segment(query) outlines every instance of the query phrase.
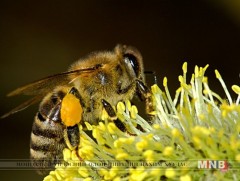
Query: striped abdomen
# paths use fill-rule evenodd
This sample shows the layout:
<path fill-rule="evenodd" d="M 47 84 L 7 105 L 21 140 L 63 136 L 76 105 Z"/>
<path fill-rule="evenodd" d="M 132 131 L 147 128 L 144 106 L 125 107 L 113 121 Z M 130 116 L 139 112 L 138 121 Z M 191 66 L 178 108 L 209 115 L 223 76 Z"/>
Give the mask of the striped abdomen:
<path fill-rule="evenodd" d="M 47 119 L 43 121 L 39 119 L 39 112 L 38 114 L 35 118 L 32 129 L 30 145 L 30 158 L 31 156 L 33 166 L 38 169 L 38 173 L 43 174 L 47 173 L 54 167 L 58 160 L 62 159 L 62 151 L 65 146 L 66 148 L 65 142 L 63 136 L 63 126 L 62 124 L 58 122 L 54 122 L 51 120 Z"/>
<path fill-rule="evenodd" d="M 62 153 L 63 149 L 66 145 L 64 140 L 63 133 L 65 126 L 62 124 L 60 115 L 61 103 L 62 98 L 65 94 L 60 95 L 58 91 L 57 95 L 53 94 L 49 96 L 46 96 L 40 105 L 39 111 L 36 115 L 33 123 L 30 144 L 30 158 L 31 156 L 33 166 L 36 168 L 39 174 L 46 174 L 54 167 L 57 162 L 61 160 L 63 156 Z"/>

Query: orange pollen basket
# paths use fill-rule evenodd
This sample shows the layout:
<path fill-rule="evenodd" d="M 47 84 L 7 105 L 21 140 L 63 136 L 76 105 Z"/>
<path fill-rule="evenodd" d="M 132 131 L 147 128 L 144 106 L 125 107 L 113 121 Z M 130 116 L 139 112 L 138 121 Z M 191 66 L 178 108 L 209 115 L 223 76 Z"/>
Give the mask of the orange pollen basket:
<path fill-rule="evenodd" d="M 73 95 L 72 94 L 68 94 L 63 98 L 62 102 L 61 113 L 61 118 L 63 123 L 67 126 L 73 126 L 77 124 L 81 121 L 83 110 L 79 100 Z"/>

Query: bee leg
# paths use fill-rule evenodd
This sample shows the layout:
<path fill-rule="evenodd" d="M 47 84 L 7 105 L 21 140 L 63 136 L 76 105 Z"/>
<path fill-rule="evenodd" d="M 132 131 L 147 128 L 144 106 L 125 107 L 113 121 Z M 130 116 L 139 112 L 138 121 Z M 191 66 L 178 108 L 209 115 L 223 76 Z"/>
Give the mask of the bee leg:
<path fill-rule="evenodd" d="M 69 92 L 71 94 L 75 95 L 76 97 L 80 97 L 79 91 L 74 87 L 72 87 Z"/>
<path fill-rule="evenodd" d="M 113 108 L 106 100 L 102 99 L 102 104 L 104 108 L 108 114 L 110 118 L 119 129 L 124 132 L 126 131 L 126 128 L 122 122 L 118 119 L 115 112 Z"/>
<path fill-rule="evenodd" d="M 82 107 L 85 107 L 85 104 L 82 97 L 79 92 L 75 87 L 72 87 L 69 92 L 69 93 L 74 95 L 74 96 L 80 100 L 80 103 Z"/>
<path fill-rule="evenodd" d="M 69 126 L 63 131 L 65 131 L 64 138 L 68 147 L 70 148 L 68 149 L 74 150 L 79 144 L 79 137 L 80 139 L 79 128 L 77 124 L 73 126 Z"/>
<path fill-rule="evenodd" d="M 146 112 L 150 117 L 151 119 L 152 117 L 152 115 L 150 114 L 153 110 L 154 111 L 153 103 L 150 90 L 149 89 L 141 80 L 136 80 L 137 86 L 137 94 L 141 100 L 145 101 L 146 107 Z"/>
<path fill-rule="evenodd" d="M 117 118 L 116 114 L 113 108 L 110 104 L 110 102 L 109 104 L 106 100 L 102 99 L 101 101 L 104 108 L 108 114 L 110 116 L 111 120 L 116 120 Z"/>
<path fill-rule="evenodd" d="M 78 154 L 78 147 L 80 139 L 80 133 L 78 125 L 77 124 L 73 126 L 69 126 L 65 128 L 67 129 L 64 129 L 64 134 L 63 134 L 65 142 L 68 148 L 73 151 L 74 150 L 76 150 L 76 153 L 80 161 L 81 160 L 82 160 L 80 156 Z"/>

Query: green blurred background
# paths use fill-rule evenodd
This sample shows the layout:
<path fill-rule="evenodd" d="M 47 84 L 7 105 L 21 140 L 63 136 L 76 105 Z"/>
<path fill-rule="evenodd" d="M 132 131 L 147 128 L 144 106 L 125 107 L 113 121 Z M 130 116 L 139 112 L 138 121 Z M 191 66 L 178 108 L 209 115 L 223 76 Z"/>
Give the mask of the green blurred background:
<path fill-rule="evenodd" d="M 179 85 L 178 77 L 182 72 L 181 67 L 184 61 L 188 61 L 190 78 L 195 65 L 204 66 L 210 63 L 210 67 L 207 72 L 211 88 L 222 94 L 219 83 L 215 78 L 214 69 L 218 69 L 229 87 L 233 84 L 239 84 L 240 46 L 240 14 L 238 1 L 230 0 L 211 0 L 207 1 L 201 0 L 190 1 L 186 0 L 180 0 L 169 1 L 165 0 L 119 1 L 112 1 L 108 0 L 79 2 L 67 1 L 11 1 L 1 0 L 0 5 L 0 83 L 1 87 L 0 96 L 1 105 L 0 114 L 4 113 L 23 101 L 25 97 L 6 98 L 5 95 L 10 91 L 20 86 L 46 76 L 67 70 L 68 66 L 77 59 L 95 50 L 112 50 L 117 43 L 129 44 L 138 48 L 144 57 L 145 69 L 156 71 L 161 89 L 163 76 L 168 76 L 168 83 L 171 93 L 174 94 Z M 0 159 L 24 159 L 29 158 L 29 140 L 33 118 L 37 110 L 37 105 L 24 111 L 0 121 Z M 39 176 L 32 171 L 0 171 L 0 180 L 42 180 Z"/>

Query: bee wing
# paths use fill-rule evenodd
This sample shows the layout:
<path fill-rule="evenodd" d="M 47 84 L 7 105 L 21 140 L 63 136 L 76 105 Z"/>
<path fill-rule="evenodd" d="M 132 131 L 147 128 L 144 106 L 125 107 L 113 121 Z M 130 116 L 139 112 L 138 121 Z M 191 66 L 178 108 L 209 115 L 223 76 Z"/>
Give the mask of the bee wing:
<path fill-rule="evenodd" d="M 73 76 L 74 77 L 73 79 L 79 76 L 80 76 L 81 73 L 89 73 L 93 72 L 98 68 L 101 66 L 97 65 L 96 66 L 88 68 L 75 70 L 61 73 L 50 76 L 47 77 L 32 83 L 26 85 L 22 87 L 20 87 L 13 91 L 7 94 L 7 96 L 13 96 L 22 94 L 27 95 L 35 95 L 44 94 L 48 92 L 53 90 L 53 88 L 59 85 L 62 85 L 67 84 L 73 80 L 70 80 L 69 76 Z"/>
<path fill-rule="evenodd" d="M 18 106 L 7 113 L 0 117 L 0 119 L 4 118 L 10 115 L 25 109 L 31 105 L 32 105 L 42 100 L 42 99 L 48 92 L 53 90 L 55 86 L 61 85 L 68 84 L 83 73 L 91 73 L 95 71 L 97 69 L 103 65 L 99 64 L 96 65 L 92 67 L 65 72 L 53 75 L 42 79 L 24 86 L 16 89 L 8 94 L 7 96 L 13 96 L 22 94 L 27 95 L 35 95 L 34 97 L 24 102 Z M 68 77 L 70 76 L 74 77 L 72 79 L 72 80 Z"/>
<path fill-rule="evenodd" d="M 32 105 L 40 101 L 44 96 L 43 95 L 39 96 L 41 95 L 37 96 L 36 96 L 24 102 L 7 113 L 6 113 L 0 117 L 0 119 L 2 119 L 8 117 L 10 115 L 23 110 L 30 106 L 31 105 Z"/>

